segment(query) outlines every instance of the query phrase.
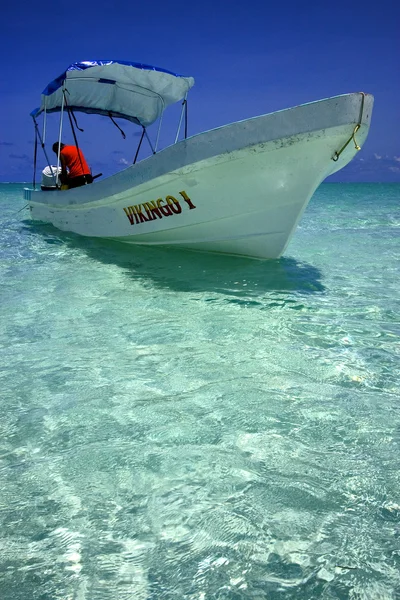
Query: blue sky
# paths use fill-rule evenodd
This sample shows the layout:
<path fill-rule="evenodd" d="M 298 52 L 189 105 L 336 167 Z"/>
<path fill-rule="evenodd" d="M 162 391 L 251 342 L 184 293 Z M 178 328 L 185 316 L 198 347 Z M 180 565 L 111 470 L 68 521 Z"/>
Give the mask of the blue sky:
<path fill-rule="evenodd" d="M 28 181 L 32 179 L 33 128 L 29 112 L 39 104 L 42 89 L 72 62 L 83 60 L 116 58 L 152 64 L 195 78 L 196 83 L 189 96 L 189 134 L 194 134 L 223 124 L 315 100 L 353 91 L 365 91 L 375 95 L 375 105 L 369 138 L 356 160 L 330 179 L 337 181 L 400 181 L 400 42 L 400 4 L 394 1 L 366 2 L 294 2 L 270 2 L 258 0 L 224 2 L 216 0 L 161 2 L 88 1 L 82 4 L 43 1 L 38 4 L 17 2 L 8 2 L 2 13 L 0 44 L 2 60 L 2 76 L 0 82 L 0 181 Z M 133 124 L 121 122 L 128 138 L 124 141 L 117 129 L 105 118 L 76 114 L 85 131 L 79 134 L 79 141 L 94 172 L 112 173 L 130 163 L 135 153 L 138 132 Z M 51 119 L 49 142 L 57 138 L 57 118 L 54 114 Z M 162 140 L 166 145 L 172 141 L 173 130 L 167 126 Z M 168 108 L 167 114 L 174 123 L 179 106 Z M 64 141 L 73 142 L 69 134 Z"/>

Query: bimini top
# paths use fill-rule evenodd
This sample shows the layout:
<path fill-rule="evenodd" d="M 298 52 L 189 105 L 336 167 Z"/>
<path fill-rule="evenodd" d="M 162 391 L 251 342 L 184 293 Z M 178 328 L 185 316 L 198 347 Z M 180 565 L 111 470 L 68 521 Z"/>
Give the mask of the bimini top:
<path fill-rule="evenodd" d="M 95 61 L 84 61 L 70 65 L 65 72 L 49 83 L 42 94 L 41 106 L 32 112 L 31 116 L 36 117 L 45 110 L 49 112 L 61 111 L 64 89 L 66 104 L 75 111 L 124 118 L 143 126 L 151 125 L 162 113 L 167 106 L 182 99 L 195 83 L 193 77 L 184 77 L 154 66 L 117 60 L 99 60 Z"/>

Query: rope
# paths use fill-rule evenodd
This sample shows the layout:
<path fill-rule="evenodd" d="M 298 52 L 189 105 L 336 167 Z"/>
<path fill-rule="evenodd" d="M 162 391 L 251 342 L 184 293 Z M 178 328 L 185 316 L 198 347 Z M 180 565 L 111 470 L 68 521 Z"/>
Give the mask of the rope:
<path fill-rule="evenodd" d="M 113 123 L 121 133 L 124 140 L 125 138 L 126 140 L 126 135 L 125 133 L 115 120 L 113 119 L 111 111 L 110 113 L 109 111 L 108 115 L 111 120 Z"/>
<path fill-rule="evenodd" d="M 73 111 L 71 107 L 70 109 L 73 119 L 75 123 L 75 125 L 79 131 L 84 132 L 84 129 L 79 127 L 77 121 L 76 116 Z"/>
<path fill-rule="evenodd" d="M 342 147 L 339 151 L 336 151 L 332 157 L 333 161 L 337 162 L 339 158 L 342 153 L 353 139 L 354 145 L 356 150 L 359 151 L 361 148 L 357 143 L 355 136 L 360 128 L 362 123 L 363 113 L 364 107 L 365 93 L 361 92 L 362 97 L 361 106 L 360 110 L 359 121 L 354 128 L 352 134 L 345 144 Z"/>

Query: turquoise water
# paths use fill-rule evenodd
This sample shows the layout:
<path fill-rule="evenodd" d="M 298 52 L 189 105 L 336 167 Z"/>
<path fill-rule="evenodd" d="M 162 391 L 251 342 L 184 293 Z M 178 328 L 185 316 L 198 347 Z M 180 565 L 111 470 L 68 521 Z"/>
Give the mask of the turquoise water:
<path fill-rule="evenodd" d="M 159 249 L 137 249 L 62 233 L 49 226 L 30 223 L 21 195 L 22 185 L 0 185 L 1 320 L 0 521 L 0 599 L 5 600 L 274 600 L 278 599 L 381 600 L 400 598 L 400 520 L 399 281 L 400 185 L 324 184 L 315 195 L 284 258 L 270 262 Z"/>

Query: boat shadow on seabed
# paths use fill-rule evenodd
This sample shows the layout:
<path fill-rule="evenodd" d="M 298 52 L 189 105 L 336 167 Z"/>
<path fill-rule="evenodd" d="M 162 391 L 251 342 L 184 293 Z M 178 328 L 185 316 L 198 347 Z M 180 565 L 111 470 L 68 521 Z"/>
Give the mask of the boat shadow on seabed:
<path fill-rule="evenodd" d="M 126 273 L 133 279 L 160 289 L 169 289 L 180 292 L 209 292 L 213 294 L 229 296 L 231 300 L 248 305 L 261 303 L 264 292 L 297 292 L 303 295 L 322 293 L 326 290 L 321 281 L 322 274 L 319 269 L 307 263 L 286 256 L 275 260 L 260 260 L 243 257 L 178 249 L 171 247 L 147 247 L 136 245 L 130 245 L 102 239 L 83 237 L 70 233 L 57 231 L 50 225 L 25 221 L 24 225 L 40 235 L 47 244 L 67 245 L 73 249 L 81 251 L 93 260 L 109 265 L 114 265 Z"/>

